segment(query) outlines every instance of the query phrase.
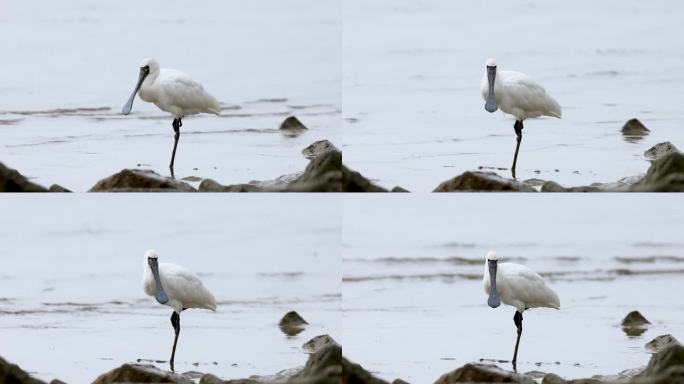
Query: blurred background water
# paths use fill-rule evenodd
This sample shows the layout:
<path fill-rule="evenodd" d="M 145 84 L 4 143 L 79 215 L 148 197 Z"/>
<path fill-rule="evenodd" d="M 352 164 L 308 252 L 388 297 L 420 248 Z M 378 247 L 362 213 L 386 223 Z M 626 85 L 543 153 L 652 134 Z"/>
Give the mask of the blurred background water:
<path fill-rule="evenodd" d="M 77 191 L 87 190 L 99 180 L 124 168 L 149 168 L 167 176 L 173 140 L 172 116 L 137 98 L 130 116 L 121 116 L 120 111 L 135 86 L 140 62 L 147 57 L 158 58 L 161 67 L 181 70 L 204 85 L 222 104 L 222 116 L 204 115 L 185 118 L 175 166 L 176 177 L 196 176 L 214 179 L 226 184 L 268 179 L 303 170 L 307 163 L 299 152 L 311 142 L 325 138 L 340 143 L 341 89 L 341 22 L 339 0 L 308 0 L 216 1 L 191 4 L 180 1 L 170 1 L 94 3 L 86 0 L 70 0 L 58 2 L 24 1 L 4 1 L 0 7 L 0 34 L 3 45 L 3 69 L 0 73 L 0 161 L 45 185 L 56 183 Z M 310 130 L 298 137 L 283 136 L 278 130 L 280 123 L 289 115 L 296 115 Z"/>
<path fill-rule="evenodd" d="M 313 336 L 326 333 L 337 339 L 341 331 L 341 299 L 340 206 L 335 199 L 312 196 L 290 196 L 287 202 L 263 195 L 201 197 L 158 194 L 153 195 L 86 195 L 62 197 L 58 204 L 53 199 L 6 195 L 0 202 L 4 224 L 0 231 L 0 356 L 48 381 L 53 378 L 75 383 L 91 382 L 96 376 L 127 362 L 168 360 L 173 340 L 173 330 L 169 320 L 172 310 L 142 292 L 143 256 L 147 249 L 157 249 L 161 262 L 178 263 L 197 273 L 218 300 L 218 312 L 190 309 L 182 314 L 182 330 L 176 354 L 176 369 L 180 372 L 194 371 L 209 372 L 224 378 L 242 378 L 251 375 L 268 375 L 303 365 L 308 357 L 300 347 Z M 311 324 L 299 335 L 288 337 L 277 326 L 281 317 L 289 310 L 295 310 Z M 158 367 L 168 370 L 168 364 L 161 362 Z"/>
<path fill-rule="evenodd" d="M 681 236 L 684 208 L 677 196 L 596 195 L 591 198 L 569 195 L 539 196 L 467 195 L 402 198 L 347 196 L 343 203 L 343 346 L 347 357 L 389 381 L 399 377 L 411 383 L 432 383 L 442 374 L 472 362 L 494 363 L 510 371 L 516 333 L 512 307 L 488 308 L 482 284 L 485 256 L 489 250 L 496 250 L 500 260 L 524 264 L 541 274 L 560 297 L 561 310 L 533 309 L 525 312 L 522 338 L 518 358 L 518 370 L 551 372 L 570 378 L 588 377 L 596 374 L 607 375 L 645 365 L 650 357 L 643 345 L 658 335 L 670 333 L 680 340 L 684 340 L 684 304 L 677 289 L 684 281 L 684 242 Z M 629 336 L 619 327 L 622 320 L 631 310 L 638 310 L 653 323 L 642 335 Z"/>
<path fill-rule="evenodd" d="M 649 165 L 642 152 L 659 142 L 670 141 L 680 148 L 684 147 L 684 113 L 680 101 L 684 96 L 684 41 L 675 37 L 684 34 L 681 16 L 684 11 L 683 3 L 661 0 L 547 2 L 538 0 L 470 2 L 454 2 L 431 0 L 344 1 L 343 68 L 344 151 L 346 164 L 388 188 L 398 184 L 412 191 L 431 192 L 441 181 L 481 167 L 508 177 L 515 147 L 514 118 L 485 112 L 479 89 L 488 57 L 496 57 L 499 69 L 522 71 L 541 83 L 563 108 L 563 119 L 526 120 L 516 177 L 550 179 L 567 186 L 612 181 L 644 173 Z M 624 140 L 620 131 L 625 121 L 638 117 L 651 131 L 650 135 L 634 143 Z"/>

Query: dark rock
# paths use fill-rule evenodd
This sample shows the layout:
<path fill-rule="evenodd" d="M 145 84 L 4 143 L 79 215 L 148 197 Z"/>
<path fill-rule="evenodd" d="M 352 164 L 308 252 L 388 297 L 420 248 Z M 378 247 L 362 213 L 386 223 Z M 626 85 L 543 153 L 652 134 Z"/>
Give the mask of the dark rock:
<path fill-rule="evenodd" d="M 434 384 L 469 383 L 514 383 L 537 384 L 532 378 L 524 375 L 504 370 L 494 365 L 469 363 L 464 366 L 441 376 Z"/>
<path fill-rule="evenodd" d="M 407 382 L 399 378 L 398 378 L 391 382 L 393 383 L 390 384 L 411 384 Z"/>
<path fill-rule="evenodd" d="M 310 160 L 326 152 L 331 151 L 339 151 L 330 141 L 326 140 L 321 140 L 313 143 L 308 146 L 302 150 L 302 154 L 305 158 Z"/>
<path fill-rule="evenodd" d="M 652 163 L 644 177 L 633 185 L 630 190 L 640 192 L 679 192 L 684 191 L 684 154 L 677 152 L 672 152 L 656 159 Z"/>
<path fill-rule="evenodd" d="M 326 335 L 322 335 L 316 336 L 311 339 L 302 345 L 302 347 L 306 353 L 315 353 L 327 346 L 331 344 L 338 344 L 330 335 L 324 334 Z"/>
<path fill-rule="evenodd" d="M 541 192 L 602 192 L 603 190 L 597 187 L 591 186 L 586 186 L 572 187 L 566 188 L 557 183 L 553 181 L 546 181 L 541 187 Z"/>
<path fill-rule="evenodd" d="M 211 374 L 205 374 L 200 378 L 199 384 L 263 384 L 263 382 L 252 379 L 241 379 L 227 380 L 225 381 Z"/>
<path fill-rule="evenodd" d="M 162 176 L 150 170 L 146 170 L 124 169 L 118 173 L 101 180 L 94 186 L 90 190 L 90 192 L 195 192 L 195 189 L 187 183 L 170 178 Z"/>
<path fill-rule="evenodd" d="M 436 192 L 471 191 L 480 191 L 484 192 L 499 191 L 526 192 L 537 192 L 534 188 L 512 179 L 506 179 L 493 172 L 471 171 L 467 171 L 456 177 L 443 182 L 433 191 Z"/>
<path fill-rule="evenodd" d="M 681 345 L 677 339 L 670 334 L 662 335 L 656 337 L 645 345 L 646 350 L 652 353 L 656 353 L 662 350 L 671 345 Z"/>
<path fill-rule="evenodd" d="M 555 374 L 550 373 L 545 375 L 542 381 L 542 384 L 602 384 L 603 381 L 596 379 L 589 378 L 585 379 L 580 379 L 566 380 Z"/>
<path fill-rule="evenodd" d="M 50 186 L 48 190 L 50 192 L 67 193 L 71 193 L 72 191 L 65 188 L 57 184 L 54 184 Z"/>
<path fill-rule="evenodd" d="M 25 384 L 46 384 L 42 381 L 31 377 L 28 373 L 24 371 L 16 365 L 9 362 L 0 357 L 0 383 Z M 0 166 L 2 166 L 1 162 Z"/>
<path fill-rule="evenodd" d="M 193 381 L 188 378 L 169 372 L 162 371 L 151 365 L 129 364 L 125 364 L 115 369 L 101 375 L 91 384 L 130 383 L 162 383 L 185 384 L 193 384 Z"/>
<path fill-rule="evenodd" d="M 280 129 L 287 131 L 302 131 L 306 129 L 307 129 L 297 117 L 291 116 L 286 119 L 280 125 Z"/>
<path fill-rule="evenodd" d="M 5 166 L 4 164 L 0 163 L 0 192 L 47 192 L 47 189 L 37 184 L 31 182 L 16 170 Z"/>
<path fill-rule="evenodd" d="M 342 355 L 342 349 L 338 344 L 334 343 L 326 346 L 315 353 L 310 355 L 303 369 L 299 372 L 291 377 L 287 382 L 289 384 L 317 384 L 340 383 L 346 383 L 343 378 Z"/>
<path fill-rule="evenodd" d="M 205 179 L 200 183 L 198 191 L 201 192 L 266 192 L 267 190 L 261 186 L 250 184 L 240 184 L 230 185 L 224 186 L 215 181 L 211 179 Z"/>
<path fill-rule="evenodd" d="M 327 151 L 312 159 L 302 175 L 287 186 L 284 191 L 293 192 L 386 192 L 385 189 L 375 185 L 359 173 L 349 169 L 342 164 L 342 153 L 338 151 Z"/>
<path fill-rule="evenodd" d="M 655 160 L 661 157 L 670 153 L 681 153 L 673 144 L 669 142 L 665 142 L 659 143 L 644 152 L 645 157 L 650 160 Z"/>
<path fill-rule="evenodd" d="M 655 378 L 667 373 L 671 368 L 678 368 L 678 375 L 684 380 L 684 346 L 676 344 L 673 344 L 652 355 L 646 368 L 642 372 L 635 376 L 635 378 L 644 378 L 653 377 Z"/>
<path fill-rule="evenodd" d="M 58 379 L 54 379 L 52 380 L 51 380 L 49 384 L 68 384 Z"/>
<path fill-rule="evenodd" d="M 387 382 L 374 376 L 360 365 L 352 362 L 343 357 L 342 360 L 342 384 L 388 384 Z"/>
<path fill-rule="evenodd" d="M 279 326 L 282 332 L 289 336 L 294 336 L 302 332 L 308 323 L 295 311 L 291 311 L 286 313 L 280 321 Z"/>
<path fill-rule="evenodd" d="M 650 133 L 650 130 L 643 125 L 639 120 L 634 118 L 625 123 L 621 130 L 623 136 L 627 141 L 634 142 L 639 140 Z"/>
<path fill-rule="evenodd" d="M 399 186 L 394 186 L 396 187 L 392 188 L 390 192 L 399 192 L 404 193 L 411 192 Z"/>
<path fill-rule="evenodd" d="M 651 323 L 638 311 L 632 311 L 626 315 L 621 324 L 624 327 L 633 327 L 638 326 L 636 327 L 645 326 Z"/>

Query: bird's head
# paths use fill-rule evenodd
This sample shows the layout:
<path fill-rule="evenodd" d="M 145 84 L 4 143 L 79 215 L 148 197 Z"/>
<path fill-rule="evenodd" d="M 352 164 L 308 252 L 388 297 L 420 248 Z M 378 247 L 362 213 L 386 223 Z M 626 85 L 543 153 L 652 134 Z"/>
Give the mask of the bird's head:
<path fill-rule="evenodd" d="M 145 72 L 146 74 L 155 73 L 159 72 L 160 67 L 158 62 L 156 59 L 152 58 L 146 58 L 141 62 L 140 66 L 140 70 Z"/>
<path fill-rule="evenodd" d="M 488 252 L 486 258 L 489 261 L 498 261 L 498 259 L 497 255 L 495 251 L 492 250 Z"/>
<path fill-rule="evenodd" d="M 145 254 L 144 258 L 146 259 L 147 263 L 150 267 L 156 267 L 158 262 L 158 256 L 156 251 L 154 250 L 148 250 Z"/>
<path fill-rule="evenodd" d="M 486 65 L 489 69 L 491 67 L 496 68 L 497 64 L 496 65 L 496 60 L 494 58 L 490 58 L 486 61 Z"/>

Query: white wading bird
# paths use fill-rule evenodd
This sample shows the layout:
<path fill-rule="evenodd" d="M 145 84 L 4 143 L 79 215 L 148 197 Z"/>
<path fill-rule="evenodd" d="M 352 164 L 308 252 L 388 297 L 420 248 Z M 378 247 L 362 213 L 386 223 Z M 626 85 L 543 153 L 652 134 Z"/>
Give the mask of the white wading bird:
<path fill-rule="evenodd" d="M 180 313 L 184 310 L 190 308 L 197 308 L 215 311 L 217 306 L 214 296 L 204 286 L 198 276 L 181 266 L 167 263 L 158 263 L 157 253 L 153 250 L 148 250 L 144 257 L 143 289 L 147 295 L 152 296 L 161 304 L 169 306 L 174 309 L 170 319 L 175 332 L 175 335 L 170 362 L 171 371 L 174 371 L 174 361 L 176 346 L 180 330 Z"/>
<path fill-rule="evenodd" d="M 123 108 L 122 112 L 125 116 L 130 113 L 137 92 L 142 100 L 153 103 L 162 110 L 168 112 L 174 116 L 172 126 L 175 132 L 173 151 L 169 167 L 173 178 L 174 176 L 174 161 L 183 117 L 203 113 L 220 114 L 220 107 L 218 101 L 211 95 L 204 90 L 203 86 L 192 79 L 187 75 L 179 71 L 171 69 L 160 69 L 159 63 L 154 59 L 148 58 L 143 60 L 140 66 L 139 78 L 135 88 L 129 99 Z"/>
<path fill-rule="evenodd" d="M 513 368 L 517 371 L 516 365 L 518 348 L 522 331 L 523 312 L 527 309 L 541 307 L 560 309 L 560 303 L 558 295 L 546 285 L 541 276 L 526 266 L 513 263 L 504 263 L 498 264 L 498 259 L 494 251 L 490 251 L 487 255 L 483 280 L 484 291 L 489 295 L 488 305 L 494 309 L 502 303 L 517 308 L 513 319 L 517 329 L 517 338 L 512 362 Z"/>
<path fill-rule="evenodd" d="M 517 137 L 517 143 L 512 168 L 512 174 L 514 179 L 519 148 L 522 137 L 523 121 L 528 118 L 536 118 L 542 116 L 561 118 L 561 108 L 557 101 L 547 94 L 543 86 L 539 84 L 523 73 L 512 71 L 498 71 L 495 60 L 491 58 L 486 62 L 486 69 L 481 86 L 482 97 L 486 100 L 485 109 L 492 114 L 499 108 L 504 112 L 515 117 L 514 129 Z"/>

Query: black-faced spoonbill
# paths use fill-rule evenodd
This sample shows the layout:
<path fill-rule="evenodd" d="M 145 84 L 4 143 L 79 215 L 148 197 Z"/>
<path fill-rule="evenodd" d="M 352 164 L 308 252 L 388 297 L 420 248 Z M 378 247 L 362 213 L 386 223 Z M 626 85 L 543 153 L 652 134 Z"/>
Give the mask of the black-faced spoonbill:
<path fill-rule="evenodd" d="M 154 59 L 148 58 L 143 60 L 140 66 L 139 78 L 134 90 L 129 99 L 123 108 L 122 112 L 125 116 L 130 113 L 136 92 L 142 100 L 153 103 L 162 110 L 168 112 L 174 116 L 172 126 L 175 132 L 171 161 L 169 167 L 173 178 L 174 176 L 174 161 L 182 124 L 182 117 L 203 113 L 220 114 L 220 107 L 218 101 L 211 95 L 204 90 L 203 86 L 192 79 L 184 73 L 173 69 L 160 69 L 159 63 Z"/>
<path fill-rule="evenodd" d="M 174 371 L 174 360 L 176 347 L 180 329 L 180 314 L 184 309 L 195 308 L 206 309 L 215 311 L 217 306 L 215 299 L 211 292 L 206 289 L 197 275 L 180 266 L 167 263 L 158 263 L 157 253 L 153 250 L 148 250 L 144 257 L 143 289 L 147 295 L 152 296 L 161 304 L 169 306 L 174 309 L 170 319 L 175 332 L 175 336 L 170 361 L 171 370 Z"/>
<path fill-rule="evenodd" d="M 488 294 L 488 305 L 494 309 L 502 303 L 517 308 L 513 319 L 517 329 L 517 336 L 512 363 L 513 369 L 517 371 L 516 365 L 518 348 L 522 331 L 523 312 L 528 309 L 542 307 L 560 309 L 560 303 L 558 295 L 546 285 L 541 276 L 526 266 L 513 263 L 504 263 L 498 264 L 498 259 L 494 251 L 490 251 L 487 255 L 483 280 L 484 291 Z"/>
<path fill-rule="evenodd" d="M 511 170 L 514 179 L 518 153 L 522 137 L 523 121 L 528 118 L 536 118 L 542 116 L 561 118 L 561 108 L 557 101 L 550 96 L 542 86 L 523 73 L 512 71 L 503 71 L 497 70 L 497 65 L 494 59 L 490 58 L 486 63 L 486 69 L 481 86 L 482 96 L 486 102 L 484 109 L 491 113 L 499 109 L 515 117 L 514 129 L 516 134 L 517 143 L 513 163 Z"/>

